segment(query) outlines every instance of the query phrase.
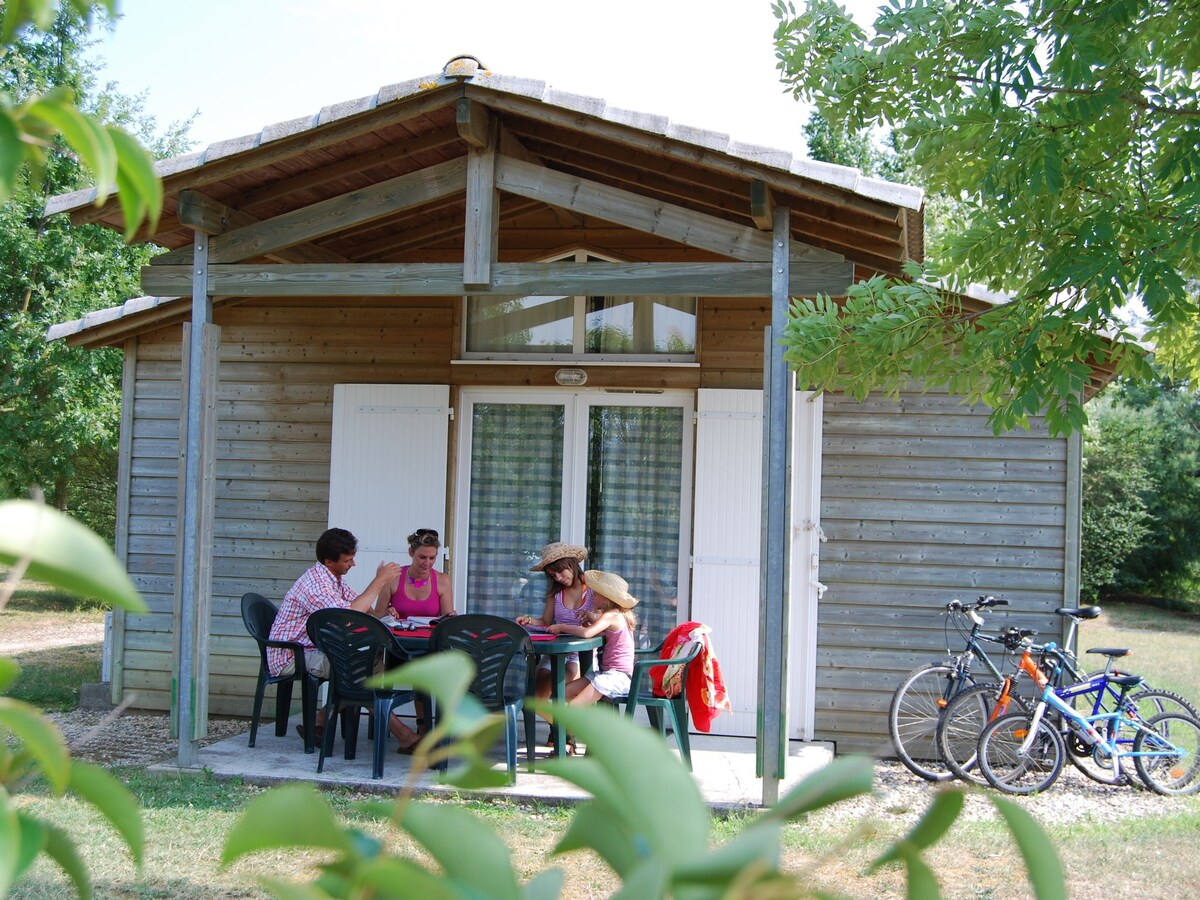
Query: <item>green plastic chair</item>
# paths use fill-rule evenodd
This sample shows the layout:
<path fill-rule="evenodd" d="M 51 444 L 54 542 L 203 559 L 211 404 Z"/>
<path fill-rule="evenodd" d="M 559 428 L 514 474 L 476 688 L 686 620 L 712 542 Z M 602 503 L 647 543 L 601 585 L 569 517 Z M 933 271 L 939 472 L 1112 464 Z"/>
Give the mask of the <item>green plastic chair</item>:
<path fill-rule="evenodd" d="M 703 646 L 698 640 L 681 646 L 678 652 L 670 658 L 661 658 L 662 644 L 654 648 L 636 651 L 629 695 L 612 699 L 615 705 L 625 704 L 625 714 L 631 718 L 639 707 L 644 707 L 651 724 L 666 739 L 666 721 L 668 717 L 682 758 L 690 771 L 692 767 L 690 749 L 687 695 L 687 683 L 690 667 L 698 656 Z M 654 694 L 649 670 L 661 666 L 683 666 L 681 693 L 675 697 L 661 697 Z"/>

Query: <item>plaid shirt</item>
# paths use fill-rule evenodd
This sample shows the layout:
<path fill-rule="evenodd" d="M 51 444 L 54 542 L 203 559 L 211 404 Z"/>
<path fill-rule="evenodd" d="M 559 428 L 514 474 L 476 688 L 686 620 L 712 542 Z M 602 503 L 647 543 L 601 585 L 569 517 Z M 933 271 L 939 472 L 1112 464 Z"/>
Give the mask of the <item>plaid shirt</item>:
<path fill-rule="evenodd" d="M 359 595 L 342 581 L 334 576 L 324 564 L 317 563 L 300 577 L 284 597 L 268 637 L 272 640 L 296 642 L 309 649 L 315 649 L 307 634 L 306 623 L 309 615 L 321 609 L 337 607 L 348 608 Z M 284 648 L 269 647 L 267 651 L 269 672 L 274 676 L 293 661 L 293 652 Z"/>

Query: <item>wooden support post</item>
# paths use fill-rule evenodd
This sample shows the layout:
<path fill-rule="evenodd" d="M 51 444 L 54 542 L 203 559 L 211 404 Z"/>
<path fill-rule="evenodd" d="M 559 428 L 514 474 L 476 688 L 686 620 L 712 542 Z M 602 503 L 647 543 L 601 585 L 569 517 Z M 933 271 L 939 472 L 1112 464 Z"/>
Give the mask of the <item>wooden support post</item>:
<path fill-rule="evenodd" d="M 212 301 L 204 289 L 207 279 L 209 237 L 196 231 L 192 315 L 190 325 L 185 328 L 184 365 L 182 370 L 184 407 L 180 433 L 180 494 L 178 502 L 175 634 L 177 672 L 172 694 L 173 729 L 179 738 L 177 761 L 181 767 L 196 767 L 199 738 L 206 734 L 208 683 L 208 645 L 211 586 L 211 555 L 214 511 L 213 474 L 215 451 L 216 399 L 219 329 L 212 324 Z"/>
<path fill-rule="evenodd" d="M 788 319 L 790 210 L 785 207 L 774 207 L 772 246 L 772 324 L 767 330 L 764 356 L 763 527 L 760 573 L 761 588 L 760 621 L 759 706 L 760 710 L 757 753 L 758 773 L 763 780 L 763 805 L 772 805 L 779 799 L 779 783 L 784 775 L 787 756 L 788 660 L 790 611 L 788 594 L 790 539 L 790 428 L 789 415 L 792 404 L 791 376 L 783 356 L 781 341 Z"/>
<path fill-rule="evenodd" d="M 491 145 L 491 117 L 486 107 L 463 96 L 456 101 L 456 125 L 459 136 L 472 148 L 483 149 Z"/>
<path fill-rule="evenodd" d="M 488 123 L 489 139 L 481 146 L 473 146 L 468 152 L 467 163 L 464 244 L 463 286 L 466 291 L 487 291 L 491 289 L 492 271 L 498 252 L 498 241 L 500 198 L 496 187 L 497 133 L 494 124 Z M 459 101 L 459 108 L 471 103 L 464 99 Z"/>

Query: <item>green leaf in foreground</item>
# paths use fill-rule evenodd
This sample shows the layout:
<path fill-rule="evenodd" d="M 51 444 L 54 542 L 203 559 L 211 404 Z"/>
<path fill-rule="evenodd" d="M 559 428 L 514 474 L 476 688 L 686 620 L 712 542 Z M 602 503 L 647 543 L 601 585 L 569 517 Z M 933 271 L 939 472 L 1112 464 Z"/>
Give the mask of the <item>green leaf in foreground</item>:
<path fill-rule="evenodd" d="M 8 792 L 0 788 L 0 896 L 7 896 L 8 890 L 19 873 L 20 863 L 23 858 L 22 849 L 23 836 L 20 819 L 16 810 L 11 804 Z"/>
<path fill-rule="evenodd" d="M 759 822 L 787 820 L 862 794 L 869 794 L 873 790 L 874 762 L 871 758 L 862 756 L 844 756 L 806 777 L 760 817 Z"/>
<path fill-rule="evenodd" d="M 13 661 L 4 657 L 0 657 L 0 691 L 5 691 L 15 682 L 21 671 L 20 666 Z"/>
<path fill-rule="evenodd" d="M 91 896 L 91 881 L 87 870 L 79 856 L 74 842 L 65 831 L 51 826 L 45 826 L 45 853 L 59 864 L 75 886 L 79 897 L 84 898 Z"/>
<path fill-rule="evenodd" d="M 102 539 L 81 524 L 53 508 L 27 500 L 0 501 L 0 564 L 13 565 L 24 559 L 29 559 L 27 577 L 88 597 L 95 597 L 134 612 L 146 612 L 145 605 L 125 570 Z"/>
<path fill-rule="evenodd" d="M 44 848 L 47 840 L 46 827 L 38 820 L 21 812 L 17 812 L 20 828 L 18 856 L 15 870 L 14 881 L 19 880 L 23 874 L 33 863 Z M 0 846 L 7 838 L 0 836 Z M 4 890 L 0 888 L 0 896 L 4 896 Z"/>
<path fill-rule="evenodd" d="M 939 841 L 958 817 L 964 805 L 964 794 L 959 788 L 940 791 L 921 817 L 909 832 L 872 863 L 869 871 L 874 871 L 883 865 L 901 858 L 904 851 L 910 849 L 918 853 Z"/>
<path fill-rule="evenodd" d="M 988 795 L 1007 823 L 1025 863 L 1031 884 L 1038 900 L 1066 900 L 1065 877 L 1061 862 L 1049 838 L 1030 814 L 1012 801 L 995 795 Z"/>
<path fill-rule="evenodd" d="M 141 867 L 144 853 L 145 835 L 139 807 L 135 798 L 125 785 L 100 767 L 87 763 L 74 761 L 71 768 L 70 789 L 93 805 L 104 815 L 125 841 L 136 864 Z"/>
<path fill-rule="evenodd" d="M 336 819 L 328 804 L 311 785 L 297 784 L 271 790 L 250 803 L 227 837 L 220 864 L 226 866 L 243 856 L 262 850 L 297 848 L 318 848 L 348 853 L 353 850 L 352 840 Z"/>
<path fill-rule="evenodd" d="M 34 707 L 8 697 L 0 697 L 0 733 L 7 731 L 19 739 L 24 748 L 34 757 L 56 793 L 61 793 L 67 786 L 70 776 L 71 761 L 65 744 L 57 728 Z"/>
<path fill-rule="evenodd" d="M 589 755 L 608 776 L 609 795 L 602 798 L 618 812 L 636 845 L 644 845 L 646 854 L 662 859 L 669 870 L 682 863 L 690 862 L 705 852 L 708 842 L 710 814 L 691 775 L 668 748 L 660 735 L 606 709 L 535 703 L 537 709 L 549 709 L 556 723 L 581 739 L 588 747 Z M 571 765 L 555 767 L 555 773 L 574 782 Z M 588 781 L 596 781 L 595 772 L 588 772 Z"/>
<path fill-rule="evenodd" d="M 924 862 L 917 851 L 911 847 L 906 845 L 900 847 L 897 856 L 905 863 L 907 876 L 907 888 L 906 897 L 910 900 L 937 900 L 940 896 L 940 890 L 937 880 L 932 871 Z"/>
<path fill-rule="evenodd" d="M 453 807 L 422 804 L 410 804 L 405 807 L 400 825 L 419 842 L 444 869 L 447 877 L 478 892 L 479 896 L 495 898 L 517 898 L 519 892 L 509 850 L 495 830 L 468 811 Z"/>

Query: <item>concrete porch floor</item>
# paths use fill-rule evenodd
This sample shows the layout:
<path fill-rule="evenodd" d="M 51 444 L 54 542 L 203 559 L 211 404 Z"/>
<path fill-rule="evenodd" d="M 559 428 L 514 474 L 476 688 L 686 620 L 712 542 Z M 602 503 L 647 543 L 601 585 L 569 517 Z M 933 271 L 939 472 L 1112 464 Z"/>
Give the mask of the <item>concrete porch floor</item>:
<path fill-rule="evenodd" d="M 320 776 L 316 771 L 318 754 L 306 755 L 293 727 L 300 717 L 296 716 L 284 737 L 275 737 L 273 723 L 265 720 L 259 728 L 255 748 L 248 747 L 248 732 L 200 749 L 198 767 L 221 777 L 239 777 L 249 782 L 264 784 L 298 781 L 394 792 L 407 783 L 412 757 L 397 754 L 391 740 L 382 779 L 371 779 L 372 749 L 363 720 L 355 760 L 343 759 L 344 746 L 340 734 Z M 695 734 L 691 736 L 693 775 L 703 797 L 714 809 L 735 809 L 761 806 L 763 782 L 755 776 L 755 743 L 753 739 Z M 472 795 L 556 803 L 585 799 L 588 795 L 568 782 L 545 774 L 529 771 L 523 745 L 519 751 L 516 784 Z M 780 785 L 780 796 L 807 775 L 833 760 L 832 744 L 823 743 L 790 742 L 786 777 Z M 414 785 L 416 793 L 462 794 L 459 789 L 439 784 L 437 773 L 423 772 Z M 493 750 L 497 769 L 503 769 L 503 746 L 499 743 Z M 152 766 L 153 771 L 179 771 L 173 761 Z M 548 758 L 549 746 L 538 746 L 539 761 Z M 539 739 L 546 738 L 546 726 L 539 725 Z M 667 736 L 668 745 L 676 753 L 673 735 Z"/>

